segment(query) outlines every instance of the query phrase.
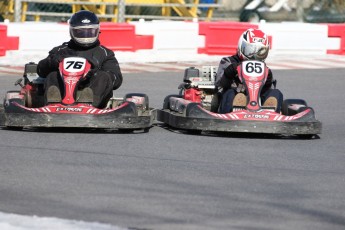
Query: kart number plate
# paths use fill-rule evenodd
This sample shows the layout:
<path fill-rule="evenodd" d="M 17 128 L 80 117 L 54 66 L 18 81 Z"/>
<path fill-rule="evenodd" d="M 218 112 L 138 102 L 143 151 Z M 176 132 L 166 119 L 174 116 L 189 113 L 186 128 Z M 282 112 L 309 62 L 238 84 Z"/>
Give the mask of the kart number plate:
<path fill-rule="evenodd" d="M 253 61 L 246 61 L 242 66 L 242 70 L 245 75 L 251 77 L 257 77 L 261 76 L 264 72 L 265 68 L 265 66 L 263 62 Z"/>
<path fill-rule="evenodd" d="M 65 71 L 72 73 L 76 73 L 84 70 L 86 65 L 86 59 L 78 57 L 72 57 L 70 58 L 65 58 L 63 61 L 63 67 Z"/>

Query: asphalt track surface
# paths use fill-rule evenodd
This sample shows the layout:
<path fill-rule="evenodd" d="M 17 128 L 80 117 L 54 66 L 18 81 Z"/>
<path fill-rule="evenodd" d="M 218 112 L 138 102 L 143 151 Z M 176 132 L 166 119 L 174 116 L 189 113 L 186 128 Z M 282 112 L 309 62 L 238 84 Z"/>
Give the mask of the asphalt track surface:
<path fill-rule="evenodd" d="M 306 230 L 345 229 L 345 121 L 344 117 L 345 105 L 345 68 L 321 70 L 273 70 L 279 87 L 284 93 L 285 98 L 303 98 L 315 109 L 317 118 L 323 122 L 323 133 L 317 138 L 308 140 L 257 135 L 206 134 L 192 135 L 171 129 L 161 124 L 154 125 L 148 133 L 127 134 L 114 132 L 98 132 L 74 130 L 52 130 L 22 131 L 0 130 L 0 212 L 52 217 L 112 224 L 119 227 L 136 229 L 179 230 L 233 229 L 242 230 Z M 143 73 L 125 74 L 123 86 L 116 92 L 117 97 L 133 91 L 148 93 L 151 107 L 161 108 L 165 95 L 177 93 L 177 86 L 182 80 L 183 72 L 166 72 L 162 73 Z M 4 95 L 7 90 L 16 89 L 13 85 L 18 76 L 1 74 L 0 79 L 0 95 Z"/>

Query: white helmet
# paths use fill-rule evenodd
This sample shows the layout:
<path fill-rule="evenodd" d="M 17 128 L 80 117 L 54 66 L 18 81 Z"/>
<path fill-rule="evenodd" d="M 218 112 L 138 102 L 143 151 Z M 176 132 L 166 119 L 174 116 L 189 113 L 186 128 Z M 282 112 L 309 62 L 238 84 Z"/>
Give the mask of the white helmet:
<path fill-rule="evenodd" d="M 238 43 L 238 50 L 237 50 L 239 57 L 243 60 L 256 60 L 263 61 L 267 58 L 269 50 L 269 43 L 267 34 L 266 34 L 262 31 L 258 29 L 251 29 L 253 28 L 246 30 L 241 36 Z"/>

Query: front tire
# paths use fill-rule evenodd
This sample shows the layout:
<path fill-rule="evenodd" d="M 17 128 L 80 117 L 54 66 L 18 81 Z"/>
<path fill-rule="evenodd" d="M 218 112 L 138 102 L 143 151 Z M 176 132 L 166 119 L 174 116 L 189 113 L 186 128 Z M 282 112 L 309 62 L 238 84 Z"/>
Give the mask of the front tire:
<path fill-rule="evenodd" d="M 283 115 L 285 115 L 289 116 L 294 115 L 300 112 L 301 112 L 307 108 L 307 104 L 305 100 L 301 99 L 286 99 L 285 101 L 284 99 L 282 106 L 282 110 L 281 110 Z M 295 105 L 293 108 L 292 105 Z"/>

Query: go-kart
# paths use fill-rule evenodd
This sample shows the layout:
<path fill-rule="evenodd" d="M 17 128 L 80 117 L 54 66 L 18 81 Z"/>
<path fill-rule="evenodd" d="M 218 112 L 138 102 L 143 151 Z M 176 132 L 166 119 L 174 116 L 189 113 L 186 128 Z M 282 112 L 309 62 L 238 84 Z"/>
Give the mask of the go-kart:
<path fill-rule="evenodd" d="M 147 130 L 152 125 L 154 117 L 154 110 L 149 107 L 149 100 L 147 95 L 142 93 L 131 93 L 119 98 L 114 97 L 109 100 L 105 108 L 97 108 L 92 106 L 92 102 L 79 102 L 77 96 L 81 94 L 78 85 L 87 75 L 91 67 L 90 63 L 86 59 L 79 57 L 69 57 L 60 62 L 59 67 L 60 74 L 64 83 L 64 91 L 61 102 L 47 104 L 44 95 L 44 84 L 45 78 L 40 77 L 37 73 L 37 64 L 31 62 L 25 65 L 23 77 L 14 83 L 22 88 L 17 91 L 8 91 L 5 96 L 3 106 L 0 107 L 0 126 L 14 129 L 27 128 L 53 127 L 62 128 L 85 128 L 116 129 L 125 131 L 136 130 Z"/>
<path fill-rule="evenodd" d="M 274 107 L 266 107 L 261 104 L 260 95 L 261 90 L 267 78 L 268 73 L 268 69 L 265 63 L 258 61 L 244 61 L 237 69 L 239 77 L 244 88 L 247 102 L 245 106 L 234 106 L 230 113 L 223 114 L 219 113 L 217 109 L 219 104 L 217 94 L 217 88 L 215 82 L 217 67 L 211 66 L 204 66 L 201 72 L 199 69 L 192 67 L 185 70 L 184 81 L 179 87 L 180 91 L 179 94 L 168 95 L 164 100 L 163 107 L 157 111 L 157 120 L 163 122 L 171 127 L 197 133 L 203 131 L 212 131 L 240 133 L 253 133 L 278 134 L 289 136 L 296 135 L 310 138 L 317 134 L 320 134 L 322 126 L 320 121 L 316 120 L 313 108 L 307 106 L 306 100 L 298 99 L 287 99 L 283 101 L 281 112 L 276 112 Z"/>

